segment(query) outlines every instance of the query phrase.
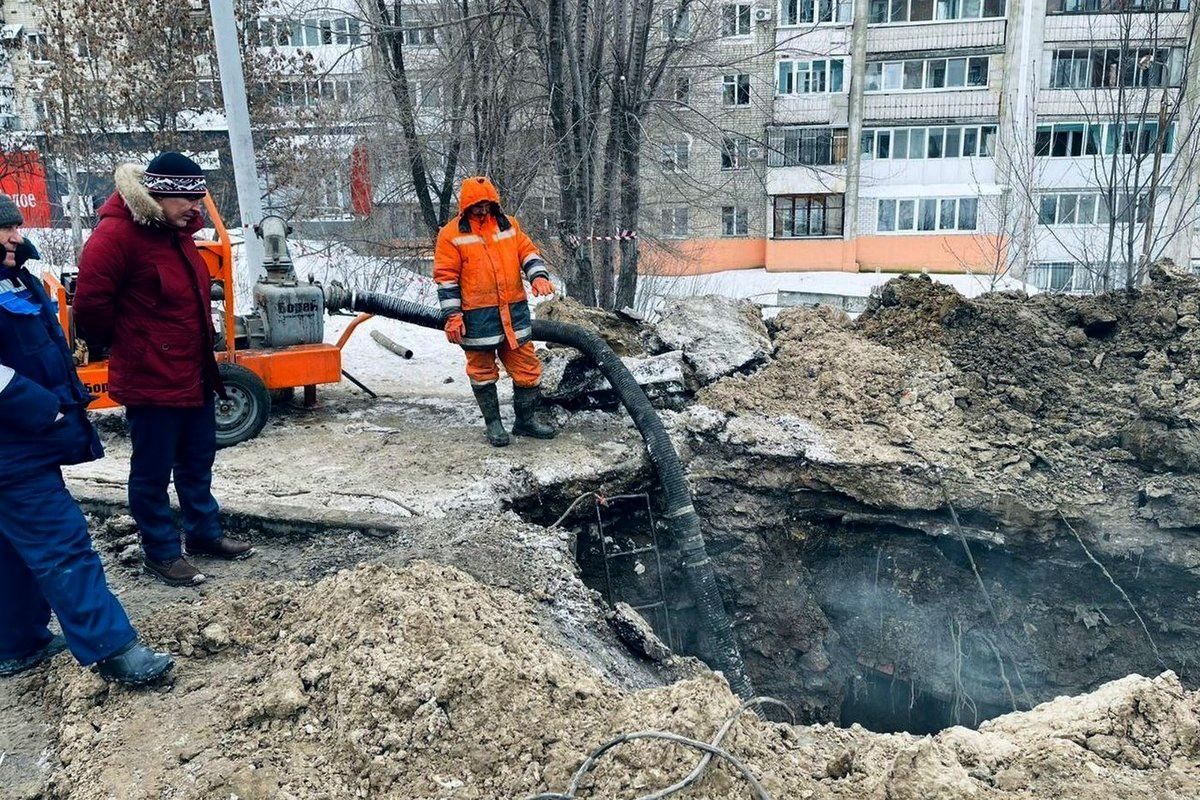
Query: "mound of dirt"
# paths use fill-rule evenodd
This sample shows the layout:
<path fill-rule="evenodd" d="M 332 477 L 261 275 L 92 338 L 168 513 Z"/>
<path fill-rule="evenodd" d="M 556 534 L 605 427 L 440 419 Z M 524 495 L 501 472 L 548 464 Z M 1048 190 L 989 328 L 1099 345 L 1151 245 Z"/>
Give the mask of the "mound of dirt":
<path fill-rule="evenodd" d="M 822 430 L 827 446 L 850 462 L 863 453 L 878 460 L 929 462 L 941 469 L 956 499 L 968 507 L 986 508 L 997 495 L 1018 498 L 1018 517 L 1035 518 L 1062 507 L 1070 512 L 1106 503 L 1117 486 L 1133 497 L 1151 473 L 1200 471 L 1200 280 L 1159 265 L 1144 290 L 1093 297 L 1000 293 L 969 299 L 926 277 L 903 277 L 889 283 L 856 322 L 828 309 L 784 310 L 773 322 L 776 353 L 764 368 L 749 376 L 733 376 L 700 392 L 699 402 L 727 413 L 774 418 L 799 415 Z M 868 488 L 863 500 L 887 506 L 886 498 L 871 497 Z"/>
<path fill-rule="evenodd" d="M 578 325 L 601 336 L 618 356 L 634 356 L 643 355 L 647 352 L 643 344 L 641 330 L 636 322 L 609 311 L 584 305 L 576 300 L 568 298 L 560 298 L 539 304 L 536 309 L 536 318 Z"/>
<path fill-rule="evenodd" d="M 161 612 L 142 626 L 151 639 L 182 653 L 175 687 L 141 693 L 110 687 L 72 666 L 60 665 L 50 678 L 45 697 L 56 722 L 60 769 L 50 791 L 59 798 L 347 798 L 520 798 L 545 790 L 562 791 L 587 752 L 617 733 L 658 729 L 707 740 L 738 705 L 721 679 L 711 674 L 640 692 L 622 691 L 555 646 L 540 631 L 531 599 L 484 586 L 456 569 L 419 562 L 402 570 L 364 566 L 309 585 L 290 583 L 259 586 L 233 598 L 203 597 L 193 605 Z M 859 728 L 793 727 L 742 716 L 724 745 L 747 764 L 774 798 L 816 798 L 1193 797 L 1200 766 L 1200 697 L 1183 691 L 1173 674 L 1151 680 L 1132 675 L 1081 699 L 1061 699 L 1027 713 L 1002 717 L 977 732 L 954 728 L 933 738 L 871 734 Z M 622 746 L 602 761 L 581 797 L 638 797 L 686 775 L 696 755 L 661 743 L 639 742 Z M 712 769 L 690 796 L 714 799 L 747 797 L 747 785 L 726 766 Z"/>

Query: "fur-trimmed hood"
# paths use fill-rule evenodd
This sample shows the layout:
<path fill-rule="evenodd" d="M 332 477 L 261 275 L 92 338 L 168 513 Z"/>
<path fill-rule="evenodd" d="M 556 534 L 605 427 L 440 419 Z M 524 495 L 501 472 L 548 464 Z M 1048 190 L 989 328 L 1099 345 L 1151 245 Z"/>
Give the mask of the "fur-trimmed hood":
<path fill-rule="evenodd" d="M 115 171 L 114 179 L 117 192 L 135 222 L 148 226 L 156 226 L 166 224 L 162 207 L 143 185 L 141 180 L 146 168 L 135 164 L 127 163 L 119 166 Z"/>

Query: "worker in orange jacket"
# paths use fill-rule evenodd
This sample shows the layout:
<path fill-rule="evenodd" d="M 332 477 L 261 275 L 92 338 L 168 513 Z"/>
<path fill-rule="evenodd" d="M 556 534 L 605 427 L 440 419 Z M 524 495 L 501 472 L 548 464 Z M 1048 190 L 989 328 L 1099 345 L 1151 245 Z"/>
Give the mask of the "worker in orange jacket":
<path fill-rule="evenodd" d="M 553 296 L 548 270 L 533 243 L 514 219 L 502 213 L 498 191 L 487 177 L 468 177 L 462 184 L 459 201 L 460 213 L 439 231 L 434 260 L 434 272 L 447 340 L 464 347 L 467 373 L 486 424 L 488 443 L 501 448 L 511 441 L 501 421 L 496 385 L 499 375 L 497 356 L 512 379 L 516 418 L 512 434 L 545 439 L 554 438 L 555 430 L 537 418 L 542 367 L 532 341 L 531 317 L 522 278 L 529 280 L 534 296 Z"/>

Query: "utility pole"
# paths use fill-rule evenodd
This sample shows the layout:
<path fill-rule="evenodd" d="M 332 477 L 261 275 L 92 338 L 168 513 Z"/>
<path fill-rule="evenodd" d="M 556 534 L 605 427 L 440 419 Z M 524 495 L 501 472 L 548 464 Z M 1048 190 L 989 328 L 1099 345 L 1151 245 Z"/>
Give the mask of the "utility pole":
<path fill-rule="evenodd" d="M 236 186 L 248 273 L 257 280 L 263 273 L 264 250 L 255 228 L 262 220 L 263 214 L 240 48 L 233 0 L 210 0 L 211 14 Z"/>

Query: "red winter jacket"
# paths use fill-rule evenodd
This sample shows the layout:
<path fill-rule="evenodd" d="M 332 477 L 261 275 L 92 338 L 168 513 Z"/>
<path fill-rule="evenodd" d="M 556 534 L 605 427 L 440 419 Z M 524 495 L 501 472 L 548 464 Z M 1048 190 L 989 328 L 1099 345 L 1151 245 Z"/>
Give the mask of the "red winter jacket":
<path fill-rule="evenodd" d="M 116 170 L 116 192 L 101 206 L 98 223 L 82 251 L 73 310 L 77 331 L 93 346 L 109 346 L 109 394 L 120 404 L 198 408 L 216 392 L 222 392 L 215 359 L 209 272 L 191 236 L 204 224 L 200 215 L 186 228 L 169 228 L 162 220 L 162 208 L 140 183 L 143 168 L 126 164 Z"/>

